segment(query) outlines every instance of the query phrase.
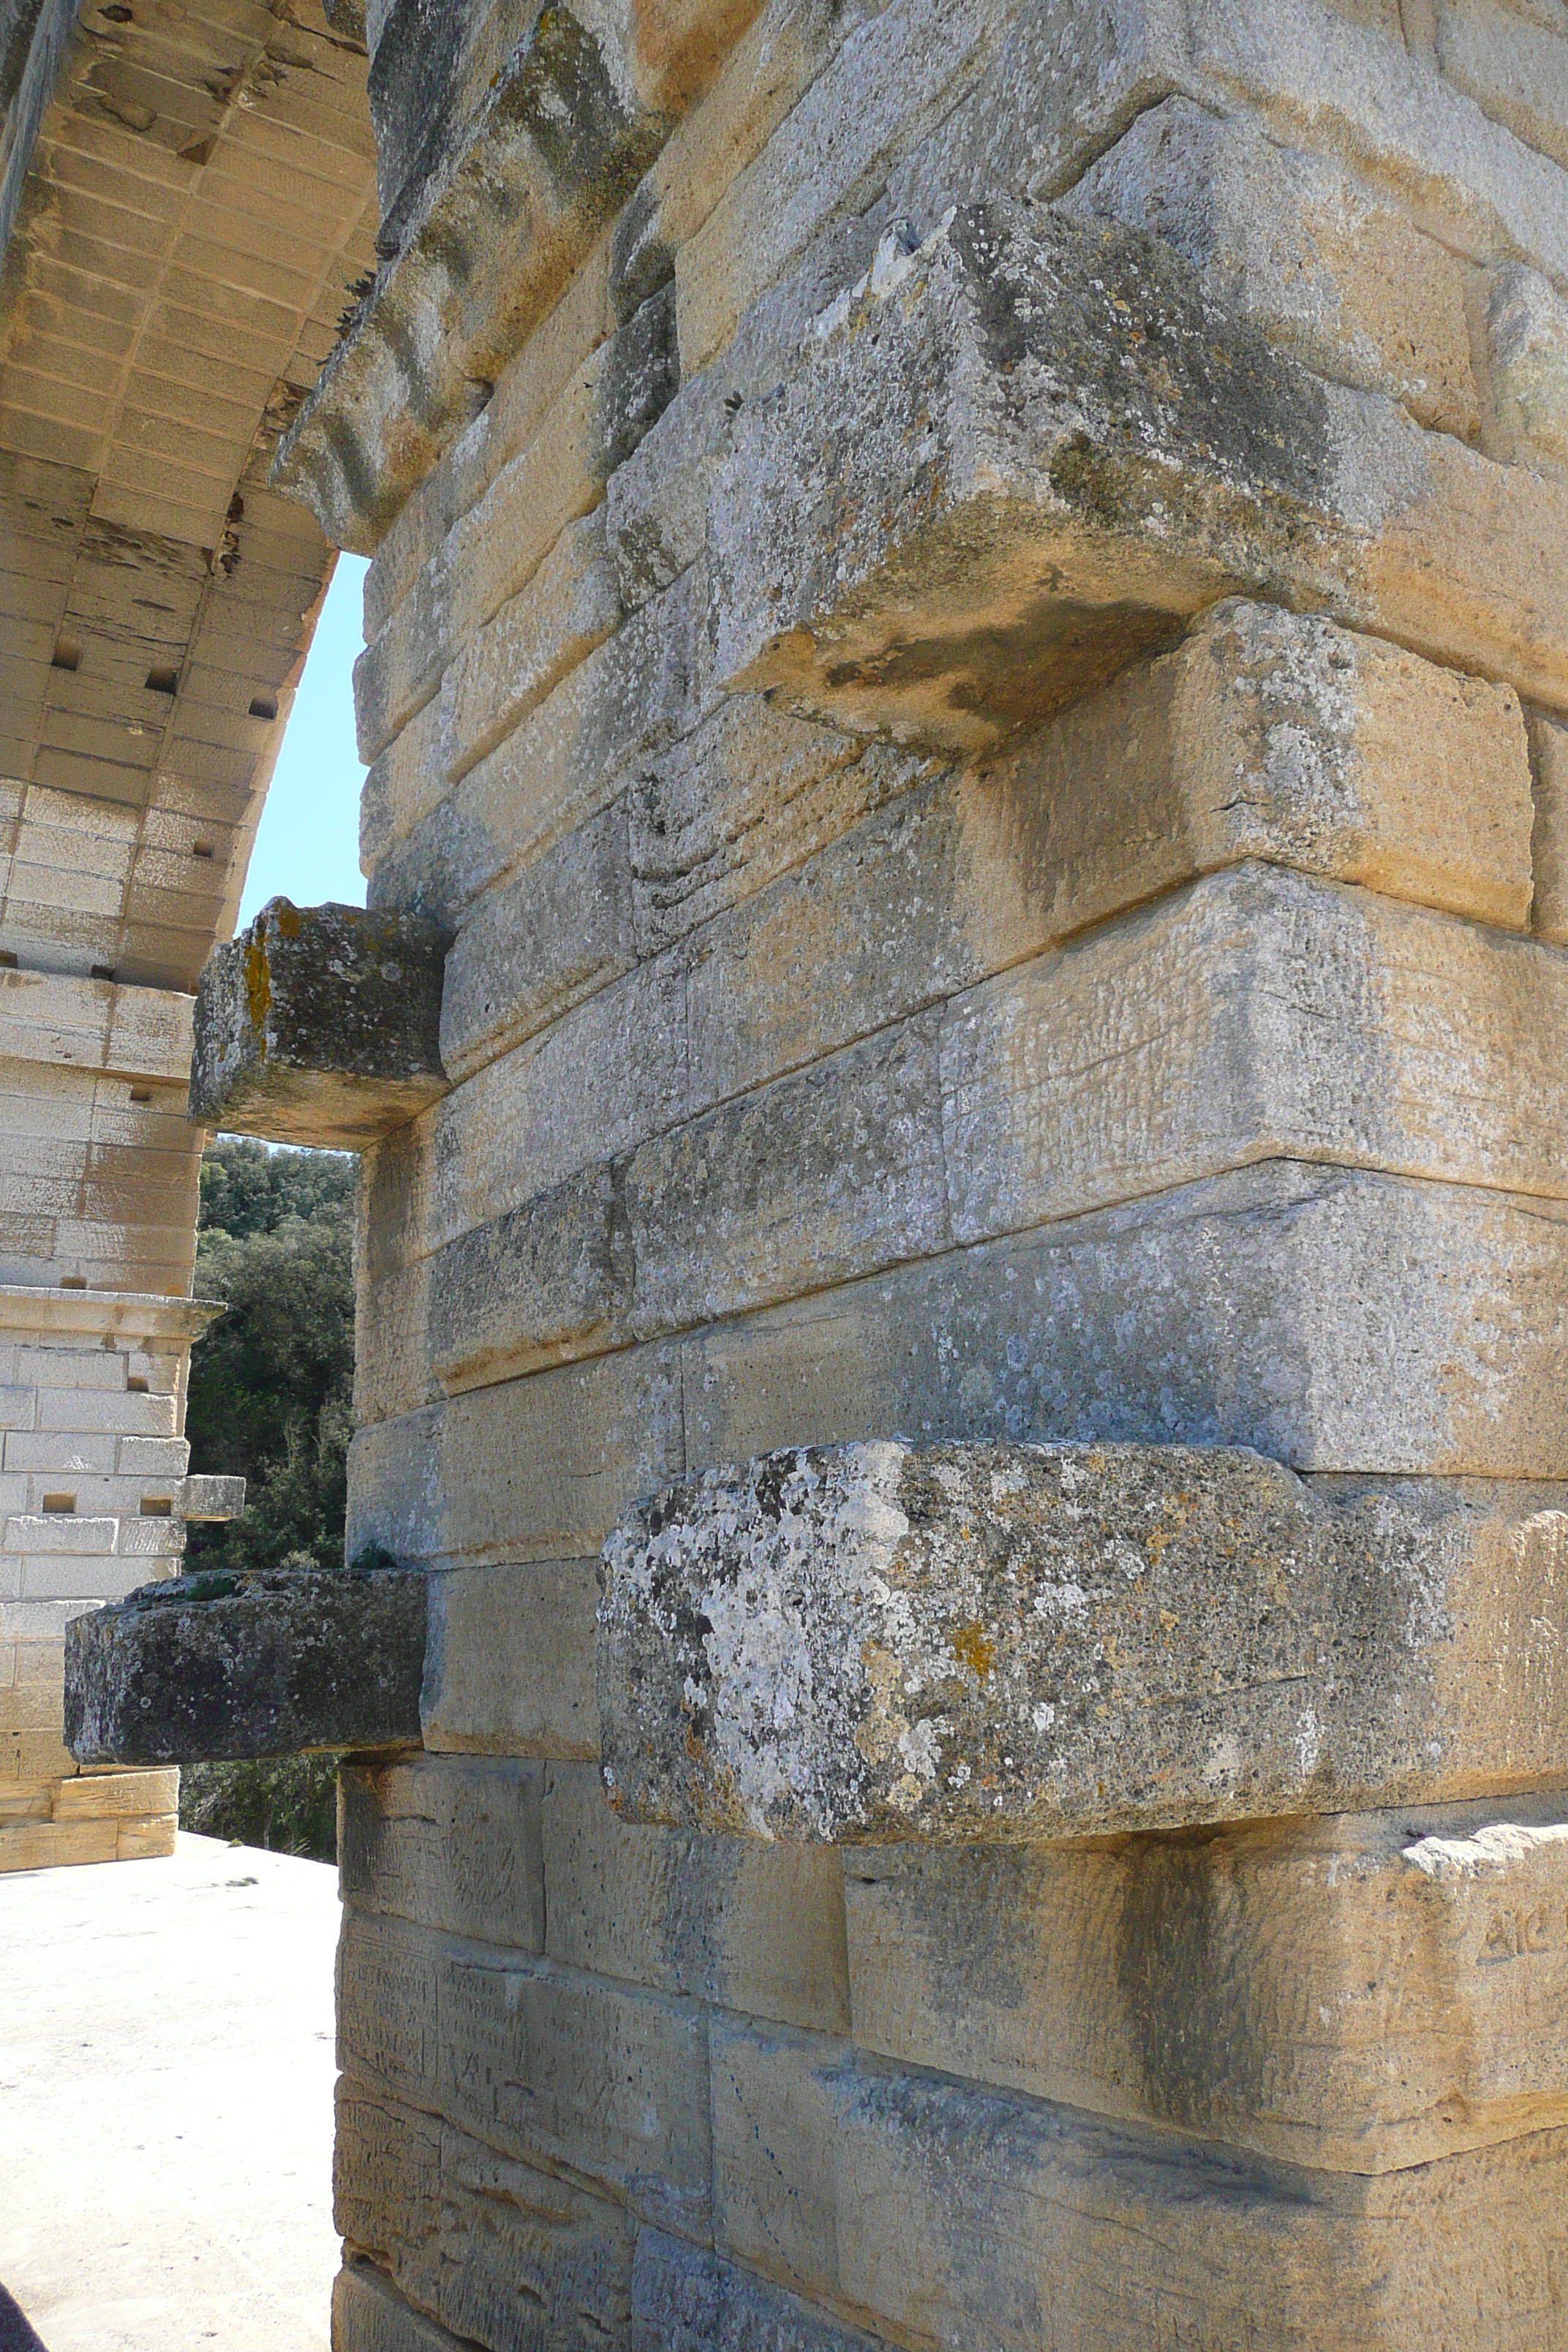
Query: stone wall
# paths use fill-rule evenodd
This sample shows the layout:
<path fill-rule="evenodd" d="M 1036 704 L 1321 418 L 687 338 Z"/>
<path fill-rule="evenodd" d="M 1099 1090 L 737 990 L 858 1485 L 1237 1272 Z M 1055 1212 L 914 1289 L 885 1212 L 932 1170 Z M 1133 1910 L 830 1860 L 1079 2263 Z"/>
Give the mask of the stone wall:
<path fill-rule="evenodd" d="M 338 2343 L 345 2352 L 530 2347 L 1568 2347 L 1562 1971 L 1568 1731 L 1549 1657 L 1561 1597 L 1568 1233 L 1564 725 L 1568 719 L 1568 17 L 1554 0 L 1121 0 L 1095 8 L 991 0 L 450 12 L 400 0 L 371 31 L 385 222 L 376 278 L 279 462 L 337 541 L 374 551 L 358 686 L 370 900 L 449 933 L 440 1045 L 449 1090 L 364 1154 L 351 1535 L 431 1574 L 422 1753 L 344 1773 Z M 892 1437 L 1255 1447 L 1323 1495 L 1496 1513 L 1529 1609 L 1430 1624 L 1447 1715 L 1379 1810 L 1312 1776 L 1279 1820 L 1231 1820 L 1228 1754 L 1198 1752 L 1181 1827 L 1131 1811 L 1079 1843 L 910 1837 L 779 1843 L 756 1822 L 605 1804 L 593 1658 L 601 1544 L 639 1496 L 771 1450 Z M 1547 1691 L 1523 1761 L 1500 1687 Z M 751 1696 L 782 1722 L 802 1693 L 763 1661 Z"/>

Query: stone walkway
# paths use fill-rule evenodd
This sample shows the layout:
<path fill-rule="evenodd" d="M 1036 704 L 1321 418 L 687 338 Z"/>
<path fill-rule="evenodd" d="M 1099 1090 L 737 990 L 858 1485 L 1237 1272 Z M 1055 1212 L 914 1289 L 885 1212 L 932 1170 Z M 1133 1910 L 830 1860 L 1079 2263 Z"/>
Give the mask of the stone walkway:
<path fill-rule="evenodd" d="M 339 1912 L 335 1873 L 322 1865 L 183 1834 L 174 1858 L 0 1876 L 0 2275 L 51 2352 L 315 2352 L 329 2342 L 329 2290 L 339 2255 L 330 2207 L 333 2054 L 332 1975 Z"/>

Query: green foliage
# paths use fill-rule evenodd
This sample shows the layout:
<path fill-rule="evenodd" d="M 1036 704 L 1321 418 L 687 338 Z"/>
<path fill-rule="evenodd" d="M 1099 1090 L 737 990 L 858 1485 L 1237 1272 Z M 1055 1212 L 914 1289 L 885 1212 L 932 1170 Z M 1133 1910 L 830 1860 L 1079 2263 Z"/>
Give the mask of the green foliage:
<path fill-rule="evenodd" d="M 351 1431 L 353 1353 L 352 1234 L 354 1162 L 348 1155 L 276 1150 L 248 1140 L 219 1139 L 204 1161 L 195 1294 L 226 1300 L 228 1308 L 193 1353 L 187 1417 L 193 1464 L 202 1470 L 242 1475 L 247 1479 L 247 1510 L 237 1522 L 191 1530 L 189 1567 L 270 1568 L 298 1550 L 328 1566 L 342 1560 L 346 1449 Z"/>
<path fill-rule="evenodd" d="M 194 1468 L 245 1475 L 247 1508 L 237 1522 L 191 1528 L 185 1565 L 189 1570 L 273 1568 L 305 1559 L 331 1567 L 342 1564 L 353 1360 L 353 1226 L 356 1163 L 348 1154 L 276 1149 L 248 1139 L 219 1139 L 207 1152 L 202 1169 L 195 1296 L 225 1299 L 227 1309 L 193 1351 L 186 1423 Z M 181 1822 L 192 1830 L 329 1860 L 336 1849 L 333 1759 L 310 1757 L 265 1763 L 208 1764 L 182 1773 Z"/>
<path fill-rule="evenodd" d="M 326 1862 L 336 1859 L 336 1761 L 332 1757 L 312 1755 L 275 1760 L 235 1763 L 214 1762 L 183 1767 L 181 1776 L 180 1819 L 182 1827 L 195 1832 Z"/>

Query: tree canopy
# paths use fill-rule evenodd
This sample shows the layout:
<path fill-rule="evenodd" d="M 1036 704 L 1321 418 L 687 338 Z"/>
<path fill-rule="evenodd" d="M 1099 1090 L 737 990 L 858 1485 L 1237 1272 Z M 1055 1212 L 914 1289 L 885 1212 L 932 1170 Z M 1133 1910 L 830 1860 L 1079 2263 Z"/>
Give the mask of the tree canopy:
<path fill-rule="evenodd" d="M 186 1424 L 195 1469 L 242 1475 L 247 1479 L 247 1510 L 237 1522 L 191 1530 L 188 1559 L 205 1566 L 264 1567 L 302 1551 L 322 1566 L 342 1565 L 353 1365 L 353 1222 L 356 1162 L 350 1155 L 276 1148 L 247 1139 L 220 1139 L 209 1149 L 202 1169 L 195 1295 L 226 1300 L 226 1310 L 193 1352 Z"/>

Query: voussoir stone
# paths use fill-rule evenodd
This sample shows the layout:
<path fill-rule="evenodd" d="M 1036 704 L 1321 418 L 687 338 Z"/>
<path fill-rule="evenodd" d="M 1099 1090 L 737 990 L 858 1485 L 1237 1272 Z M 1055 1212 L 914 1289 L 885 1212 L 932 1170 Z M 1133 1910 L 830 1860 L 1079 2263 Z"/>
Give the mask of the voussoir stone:
<path fill-rule="evenodd" d="M 165 1764 L 416 1746 L 420 1737 L 419 1697 L 426 1643 L 426 1580 L 416 1570 L 368 1569 L 342 1570 L 204 1571 L 142 1587 L 122 1601 L 77 1620 L 67 1634 L 65 1717 L 67 1742 L 80 1763 Z"/>
<path fill-rule="evenodd" d="M 1247 1449 L 1145 1445 L 910 1444 L 890 1441 L 785 1451 L 669 1486 L 626 1514 L 606 1542 L 596 1654 L 605 1785 L 623 1818 L 829 1843 L 1037 1839 L 1360 1808 L 1548 1784 L 1568 1763 L 1568 1683 L 1552 1664 L 1568 1614 L 1568 1523 L 1554 1488 L 1303 1480 Z"/>
<path fill-rule="evenodd" d="M 215 950 L 203 971 L 197 992 L 189 1116 L 205 1126 L 300 1145 L 360 1150 L 414 1118 L 447 1090 L 439 1050 L 439 1022 L 447 936 L 423 918 L 331 905 L 300 909 L 282 898 L 272 899 L 239 938 Z"/>

